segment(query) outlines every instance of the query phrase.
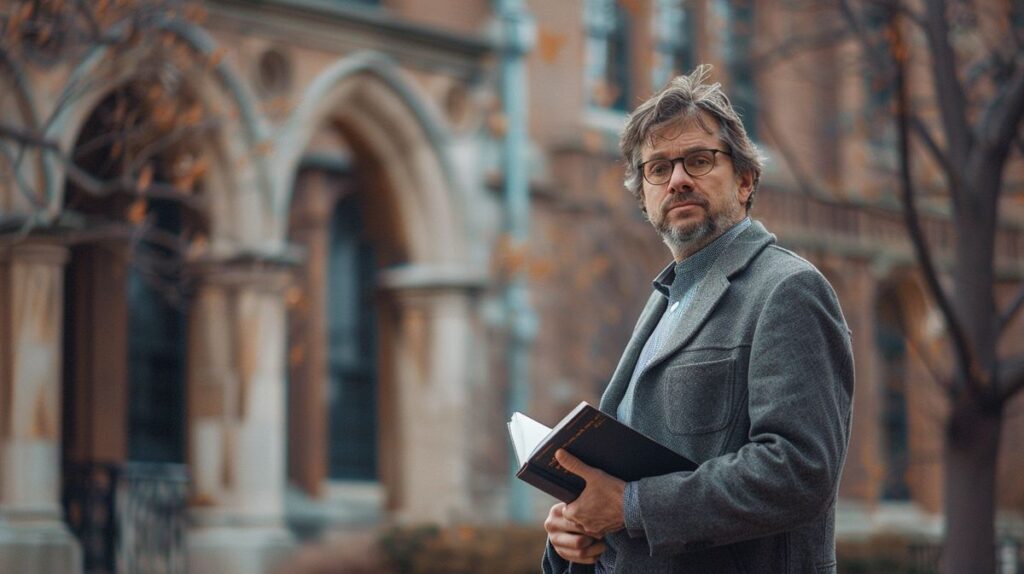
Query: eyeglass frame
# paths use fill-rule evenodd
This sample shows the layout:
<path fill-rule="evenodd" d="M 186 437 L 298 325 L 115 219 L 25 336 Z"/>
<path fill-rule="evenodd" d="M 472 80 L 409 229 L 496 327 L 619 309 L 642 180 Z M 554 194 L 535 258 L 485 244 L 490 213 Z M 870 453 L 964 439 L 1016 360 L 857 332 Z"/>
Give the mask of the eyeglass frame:
<path fill-rule="evenodd" d="M 714 170 L 717 165 L 717 153 L 721 153 L 728 156 L 732 156 L 731 152 L 714 148 L 706 148 L 702 149 L 695 149 L 690 151 L 684 155 L 673 158 L 653 158 L 643 162 L 639 163 L 636 167 L 640 172 L 643 179 L 652 185 L 664 185 L 670 182 L 674 171 L 676 162 L 681 162 L 684 170 L 690 177 L 702 177 Z M 672 167 L 668 177 L 665 181 L 658 183 L 652 182 L 648 177 L 644 168 L 645 165 L 657 161 L 670 161 Z M 711 152 L 712 159 L 710 168 L 706 171 L 698 175 L 691 173 L 686 165 L 686 159 L 695 154 L 703 152 Z"/>

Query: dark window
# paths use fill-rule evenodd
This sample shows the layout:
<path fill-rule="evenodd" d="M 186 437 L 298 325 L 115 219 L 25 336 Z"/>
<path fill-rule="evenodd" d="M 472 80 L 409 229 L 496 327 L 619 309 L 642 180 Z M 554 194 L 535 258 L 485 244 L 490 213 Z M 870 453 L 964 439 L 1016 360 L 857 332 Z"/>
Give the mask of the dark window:
<path fill-rule="evenodd" d="M 757 93 L 756 80 L 752 62 L 756 26 L 754 4 L 752 0 L 716 0 L 715 6 L 722 24 L 721 50 L 728 69 L 731 82 L 730 99 L 743 120 L 744 126 L 751 139 L 757 139 Z"/>
<path fill-rule="evenodd" d="M 129 459 L 137 461 L 164 462 L 184 462 L 185 383 L 186 331 L 186 315 L 182 299 L 177 295 L 180 284 L 179 267 L 171 264 L 172 253 L 165 248 L 143 240 L 135 248 L 134 260 L 128 274 L 129 332 Z M 180 204 L 164 200 L 151 200 L 148 209 L 157 230 L 175 235 L 181 232 L 182 210 Z"/>
<path fill-rule="evenodd" d="M 630 71 L 631 49 L 631 22 L 628 12 L 617 4 L 615 10 L 615 20 L 608 40 L 607 59 L 605 81 L 610 90 L 608 108 L 620 111 L 627 111 L 631 93 Z"/>
<path fill-rule="evenodd" d="M 656 53 L 652 80 L 655 89 L 662 88 L 672 77 L 692 71 L 696 64 L 695 41 L 695 27 L 693 14 L 685 0 L 658 0 L 654 14 L 655 44 Z"/>
<path fill-rule="evenodd" d="M 613 0 L 587 0 L 585 7 L 585 17 L 587 33 L 587 64 L 585 68 L 585 84 L 587 91 L 587 100 L 593 107 L 623 111 L 627 111 L 631 98 L 630 66 L 632 50 L 631 18 L 628 11 Z"/>
<path fill-rule="evenodd" d="M 897 294 L 888 288 L 880 296 L 875 338 L 881 361 L 880 375 L 882 408 L 881 417 L 881 441 L 885 473 L 882 486 L 882 499 L 887 500 L 910 500 L 910 492 L 907 477 L 910 459 L 906 393 L 907 363 L 906 338 L 903 323 L 902 311 Z"/>
<path fill-rule="evenodd" d="M 329 397 L 330 429 L 329 474 L 331 479 L 376 480 L 378 476 L 377 430 L 378 426 L 377 407 L 377 340 L 374 292 L 375 280 L 375 261 L 372 247 L 364 235 L 358 201 L 351 195 L 339 201 L 332 224 L 328 287 L 329 291 Z"/>

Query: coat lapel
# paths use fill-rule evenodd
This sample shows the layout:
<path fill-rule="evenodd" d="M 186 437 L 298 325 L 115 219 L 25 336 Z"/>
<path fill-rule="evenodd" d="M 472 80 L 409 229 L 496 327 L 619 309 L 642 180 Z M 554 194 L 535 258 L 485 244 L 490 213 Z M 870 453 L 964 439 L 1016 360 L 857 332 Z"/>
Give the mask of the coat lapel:
<path fill-rule="evenodd" d="M 644 309 L 608 386 L 602 396 L 599 408 L 604 412 L 614 414 L 630 382 L 637 361 L 645 343 L 657 325 L 667 305 L 667 300 L 665 296 L 655 290 L 651 295 Z"/>
<path fill-rule="evenodd" d="M 646 365 L 645 372 L 685 346 L 706 322 L 730 286 L 730 278 L 746 267 L 755 256 L 765 247 L 775 241 L 774 235 L 768 233 L 760 223 L 755 221 L 731 243 L 709 270 L 707 275 L 698 286 L 694 298 L 675 329 L 669 334 L 660 348 Z"/>

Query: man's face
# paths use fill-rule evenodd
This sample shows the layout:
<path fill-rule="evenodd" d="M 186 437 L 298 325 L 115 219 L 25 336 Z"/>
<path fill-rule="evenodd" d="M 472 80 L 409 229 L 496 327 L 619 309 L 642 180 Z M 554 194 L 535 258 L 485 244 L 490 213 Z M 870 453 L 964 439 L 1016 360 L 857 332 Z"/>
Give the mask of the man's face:
<path fill-rule="evenodd" d="M 643 179 L 644 202 L 649 220 L 661 235 L 677 260 L 681 260 L 708 244 L 745 216 L 745 204 L 752 190 L 752 176 L 739 177 L 735 172 L 731 156 L 718 152 L 715 156 L 715 167 L 707 174 L 697 177 L 688 174 L 680 160 L 673 165 L 671 177 L 667 183 L 656 186 Z M 718 124 L 708 116 L 703 116 L 704 122 L 714 133 L 708 133 L 694 118 L 685 118 L 671 122 L 655 130 L 650 143 L 641 148 L 641 162 L 661 158 L 670 159 L 685 156 L 698 149 L 714 149 L 730 152 L 718 138 Z"/>

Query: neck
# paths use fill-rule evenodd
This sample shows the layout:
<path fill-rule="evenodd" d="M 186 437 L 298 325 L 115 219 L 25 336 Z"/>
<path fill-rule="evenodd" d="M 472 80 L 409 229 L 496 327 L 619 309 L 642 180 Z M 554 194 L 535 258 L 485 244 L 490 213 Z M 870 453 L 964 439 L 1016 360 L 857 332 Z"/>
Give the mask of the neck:
<path fill-rule="evenodd" d="M 723 234 L 725 230 L 721 230 L 720 232 L 712 236 L 705 237 L 694 241 L 679 244 L 667 238 L 664 239 L 671 252 L 677 264 L 701 250 Z"/>

